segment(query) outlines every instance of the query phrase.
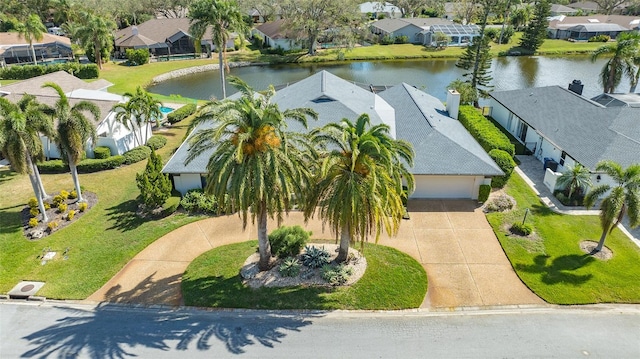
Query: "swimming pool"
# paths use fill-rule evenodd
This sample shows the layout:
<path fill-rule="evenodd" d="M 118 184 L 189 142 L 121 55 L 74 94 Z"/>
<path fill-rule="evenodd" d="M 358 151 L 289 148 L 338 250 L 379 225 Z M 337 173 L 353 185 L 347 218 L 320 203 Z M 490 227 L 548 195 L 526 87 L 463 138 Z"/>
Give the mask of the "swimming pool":
<path fill-rule="evenodd" d="M 161 106 L 159 108 L 163 115 L 166 115 L 171 112 L 175 110 L 174 109 L 169 107 Z"/>

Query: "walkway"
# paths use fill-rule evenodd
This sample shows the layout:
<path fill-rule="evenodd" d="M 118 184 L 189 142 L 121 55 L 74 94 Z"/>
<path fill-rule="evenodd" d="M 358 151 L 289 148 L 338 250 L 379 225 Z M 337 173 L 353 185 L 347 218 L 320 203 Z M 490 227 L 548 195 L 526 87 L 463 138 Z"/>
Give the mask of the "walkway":
<path fill-rule="evenodd" d="M 378 244 L 390 246 L 406 252 L 422 264 L 428 275 L 429 289 L 421 308 L 440 308 L 532 304 L 543 304 L 542 300 L 536 296 L 522 283 L 513 270 L 484 215 L 474 201 L 430 200 L 413 200 L 409 205 L 411 219 L 403 221 L 398 236 L 394 238 L 382 236 Z M 202 220 L 182 227 L 160 238 L 136 256 L 114 277 L 87 300 L 149 304 L 180 305 L 182 301 L 180 290 L 181 276 L 191 261 L 204 252 L 221 245 L 255 239 L 257 233 L 252 225 L 243 231 L 240 219 L 236 216 L 225 216 Z M 313 238 L 331 238 L 330 233 L 322 233 L 322 224 L 317 220 L 309 222 L 305 227 L 313 232 Z M 304 224 L 300 213 L 294 212 L 285 221 L 285 225 Z"/>

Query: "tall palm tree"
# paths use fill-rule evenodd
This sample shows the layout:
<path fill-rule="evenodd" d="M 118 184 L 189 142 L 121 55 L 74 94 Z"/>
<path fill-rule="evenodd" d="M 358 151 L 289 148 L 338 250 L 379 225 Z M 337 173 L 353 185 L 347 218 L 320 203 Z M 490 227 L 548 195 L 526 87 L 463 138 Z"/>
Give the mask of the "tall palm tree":
<path fill-rule="evenodd" d="M 155 121 L 157 126 L 162 115 L 160 108 L 162 102 L 154 98 L 146 91 L 139 86 L 134 93 L 125 92 L 124 96 L 128 98 L 128 102 L 118 104 L 113 107 L 113 110 L 116 111 L 116 120 L 124 125 L 128 130 L 132 130 L 134 134 L 134 139 L 137 146 L 145 144 L 142 135 L 142 127 L 147 127 L 146 124 L 152 120 Z M 144 137 L 146 138 L 146 132 Z"/>
<path fill-rule="evenodd" d="M 280 111 L 276 104 L 270 103 L 275 91 L 272 86 L 264 95 L 256 94 L 248 85 L 238 78 L 231 77 L 229 82 L 240 90 L 242 97 L 236 101 L 226 100 L 210 102 L 200 110 L 191 126 L 198 126 L 204 122 L 213 121 L 213 127 L 196 132 L 190 141 L 190 148 L 186 163 L 190 162 L 206 151 L 214 150 L 208 162 L 205 192 L 215 197 L 220 206 L 227 212 L 239 211 L 246 227 L 248 214 L 257 225 L 260 258 L 259 265 L 260 270 L 267 270 L 270 265 L 271 251 L 267 235 L 267 217 L 276 218 L 279 224 L 292 205 L 292 194 L 300 199 L 309 183 L 311 174 L 306 163 L 314 153 L 310 143 L 305 136 L 287 131 L 287 122 L 290 120 L 298 122 L 306 127 L 307 118 L 317 119 L 317 114 L 309 108 L 299 108 Z"/>
<path fill-rule="evenodd" d="M 33 41 L 41 41 L 43 38 L 43 34 L 47 32 L 46 28 L 38 15 L 31 13 L 27 18 L 25 22 L 18 27 L 18 31 L 21 37 L 23 37 L 29 44 L 32 54 L 34 65 L 37 65 L 37 61 L 35 51 L 33 44 Z"/>
<path fill-rule="evenodd" d="M 640 164 L 636 164 L 629 166 L 625 171 L 618 163 L 611 161 L 601 161 L 596 165 L 596 170 L 604 172 L 614 180 L 617 184 L 613 187 L 607 184 L 603 184 L 594 188 L 585 196 L 584 201 L 586 207 L 591 208 L 599 198 L 606 194 L 600 205 L 600 218 L 601 226 L 603 231 L 599 242 L 595 250 L 596 252 L 601 250 L 607 235 L 620 223 L 626 214 L 628 215 L 630 226 L 635 228 L 640 222 Z"/>
<path fill-rule="evenodd" d="M 599 57 L 604 56 L 610 57 L 601 71 L 600 76 L 600 81 L 603 86 L 605 93 L 613 93 L 620 82 L 623 73 L 628 74 L 633 81 L 635 66 L 633 60 L 637 55 L 640 42 L 640 34 L 636 32 L 630 33 L 621 33 L 618 37 L 616 43 L 604 45 L 594 51 L 591 58 L 595 62 Z"/>
<path fill-rule="evenodd" d="M 393 139 L 389 134 L 389 127 L 383 124 L 371 126 L 369 116 L 363 113 L 354 123 L 344 118 L 340 124 L 333 123 L 312 132 L 315 140 L 330 150 L 324 157 L 317 182 L 312 186 L 305 211 L 307 219 L 314 214 L 317 205 L 322 221 L 329 223 L 334 233 L 340 236 L 340 246 L 337 261 L 341 262 L 347 259 L 349 246 L 356 237 L 362 244 L 367 236 L 375 233 L 377 240 L 382 229 L 392 235 L 396 234 L 404 212 L 402 181 L 406 182 L 409 191 L 414 191 L 414 177 L 408 170 L 406 165 L 413 166 L 414 153 L 411 144 L 405 141 Z"/>
<path fill-rule="evenodd" d="M 44 222 L 48 221 L 43 200 L 45 194 L 39 178 L 36 174 L 38 170 L 34 161 L 44 159 L 42 144 L 39 135 L 44 134 L 50 135 L 54 132 L 51 120 L 44 112 L 43 106 L 36 103 L 34 95 L 25 95 L 15 104 L 0 96 L 0 150 L 7 158 L 16 172 L 28 175 L 38 202 L 39 208 Z"/>
<path fill-rule="evenodd" d="M 74 30 L 74 34 L 79 41 L 82 47 L 86 49 L 91 48 L 93 49 L 95 60 L 101 70 L 102 68 L 103 61 L 102 56 L 102 50 L 111 48 L 113 44 L 113 33 L 116 29 L 116 25 L 114 21 L 105 17 L 89 13 L 83 13 L 79 22 L 79 26 Z"/>
<path fill-rule="evenodd" d="M 584 191 L 591 186 L 591 175 L 590 170 L 580 164 L 576 164 L 575 166 L 567 166 L 567 170 L 563 172 L 561 176 L 557 179 L 557 185 L 566 192 L 569 199 L 571 199 L 572 195 L 579 192 Z"/>
<path fill-rule="evenodd" d="M 197 0 L 190 5 L 188 14 L 191 24 L 189 31 L 193 34 L 194 38 L 199 42 L 209 26 L 211 26 L 212 40 L 218 52 L 220 73 L 223 95 L 223 99 L 226 98 L 225 69 L 226 59 L 226 45 L 230 37 L 230 32 L 234 31 L 239 32 L 244 31 L 245 27 L 243 19 L 243 14 L 235 1 L 215 0 Z"/>
<path fill-rule="evenodd" d="M 96 105 L 88 101 L 79 101 L 75 105 L 71 106 L 68 99 L 62 89 L 55 83 L 48 82 L 42 86 L 54 89 L 57 93 L 59 97 L 54 107 L 49 110 L 57 121 L 57 136 L 55 142 L 63 157 L 68 162 L 79 202 L 84 202 L 82 195 L 76 165 L 82 158 L 85 152 L 85 147 L 88 140 L 94 145 L 97 139 L 95 127 L 86 116 L 87 111 L 97 123 L 100 118 L 100 110 Z"/>

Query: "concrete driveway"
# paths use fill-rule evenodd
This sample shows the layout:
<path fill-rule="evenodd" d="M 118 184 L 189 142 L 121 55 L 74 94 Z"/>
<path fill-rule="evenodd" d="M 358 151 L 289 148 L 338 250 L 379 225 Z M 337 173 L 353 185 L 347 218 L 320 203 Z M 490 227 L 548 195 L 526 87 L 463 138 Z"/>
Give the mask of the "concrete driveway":
<path fill-rule="evenodd" d="M 379 244 L 390 246 L 406 252 L 422 264 L 428 275 L 429 289 L 421 308 L 444 308 L 528 304 L 543 304 L 542 300 L 533 294 L 519 279 L 513 270 L 484 215 L 479 209 L 475 201 L 461 200 L 414 200 L 409 202 L 410 220 L 403 221 L 397 237 L 381 236 Z M 242 224 L 238 216 L 225 216 L 207 219 L 186 225 L 158 239 L 135 257 L 115 276 L 87 300 L 149 304 L 181 305 L 180 283 L 182 274 L 192 260 L 204 252 L 221 245 L 255 239 L 256 233 L 254 226 L 249 225 L 246 230 L 242 230 Z M 305 227 L 313 232 L 313 238 L 332 238 L 328 232 L 323 233 L 320 221 L 312 220 Z M 285 221 L 285 225 L 304 225 L 301 213 L 293 212 Z"/>

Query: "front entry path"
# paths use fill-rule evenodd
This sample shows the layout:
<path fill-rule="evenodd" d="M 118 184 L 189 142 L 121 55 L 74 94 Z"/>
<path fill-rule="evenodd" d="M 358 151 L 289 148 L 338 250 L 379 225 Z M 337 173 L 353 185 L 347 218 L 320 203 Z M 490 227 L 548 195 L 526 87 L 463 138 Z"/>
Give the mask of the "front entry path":
<path fill-rule="evenodd" d="M 459 200 L 413 200 L 409 202 L 410 220 L 403 220 L 397 237 L 381 236 L 379 244 L 390 246 L 409 254 L 424 266 L 428 276 L 428 292 L 420 308 L 453 308 L 457 307 L 544 304 L 542 300 L 531 292 L 517 277 L 485 217 L 475 201 Z M 101 288 L 87 299 L 93 301 L 172 305 L 182 305 L 180 286 L 182 275 L 191 261 L 201 254 L 217 246 L 255 239 L 257 230 L 250 223 L 243 232 L 241 220 L 234 215 L 206 219 L 186 225 L 167 234 L 154 242 L 136 256 L 118 273 Z M 285 220 L 284 225 L 302 225 L 313 232 L 312 238 L 332 238 L 328 230 L 323 234 L 321 222 L 315 219 L 304 225 L 301 213 L 293 212 Z M 270 220 L 269 224 L 273 230 L 274 223 Z"/>

